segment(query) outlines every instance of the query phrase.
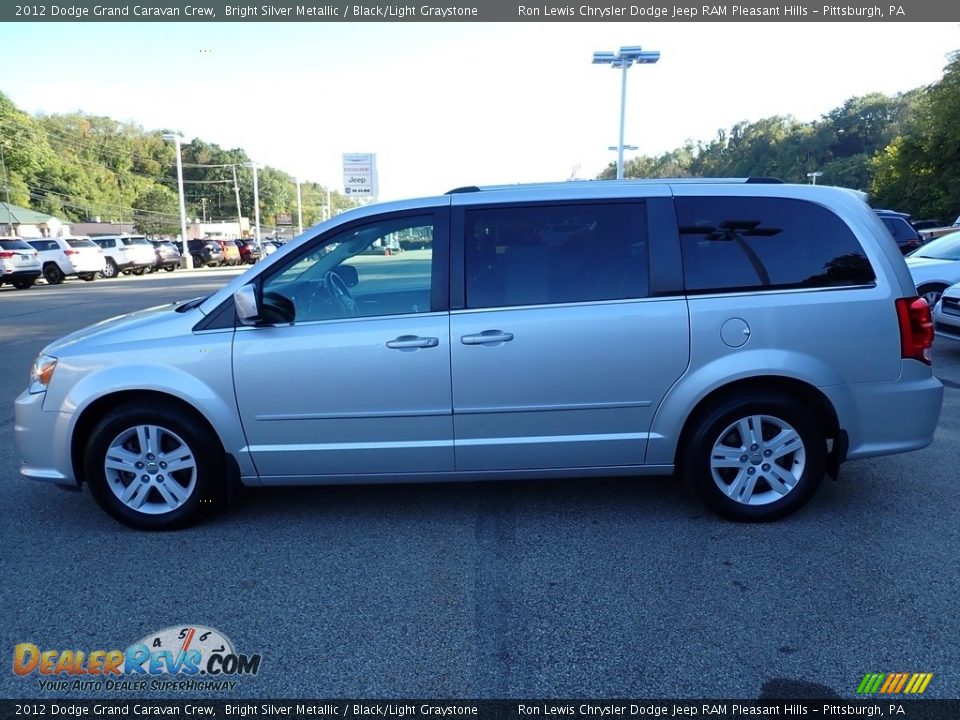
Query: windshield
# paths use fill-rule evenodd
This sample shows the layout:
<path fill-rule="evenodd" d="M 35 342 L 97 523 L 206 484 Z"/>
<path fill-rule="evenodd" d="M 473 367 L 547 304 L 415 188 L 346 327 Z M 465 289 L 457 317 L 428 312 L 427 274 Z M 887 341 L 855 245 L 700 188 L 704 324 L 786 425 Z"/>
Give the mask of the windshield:
<path fill-rule="evenodd" d="M 70 246 L 72 248 L 96 248 L 98 247 L 95 243 L 88 239 L 66 239 L 66 241 Z"/>
<path fill-rule="evenodd" d="M 932 241 L 923 246 L 913 253 L 912 256 L 925 258 L 947 260 L 960 260 L 960 232 L 943 236 Z"/>

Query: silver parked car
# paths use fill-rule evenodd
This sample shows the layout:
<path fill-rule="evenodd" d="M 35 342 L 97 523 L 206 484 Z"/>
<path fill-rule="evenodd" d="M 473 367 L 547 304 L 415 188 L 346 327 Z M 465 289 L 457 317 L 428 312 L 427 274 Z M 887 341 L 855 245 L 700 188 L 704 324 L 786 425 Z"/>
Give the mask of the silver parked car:
<path fill-rule="evenodd" d="M 659 475 L 675 472 L 692 484 L 711 507 L 731 519 L 769 521 L 803 506 L 824 478 L 846 460 L 920 449 L 932 442 L 944 390 L 931 371 L 932 324 L 928 305 L 918 296 L 902 256 L 875 214 L 855 194 L 835 188 L 767 182 L 662 180 L 577 183 L 460 189 L 439 197 L 367 206 L 335 217 L 279 250 L 211 296 L 116 318 L 69 335 L 41 350 L 28 387 L 16 401 L 16 431 L 27 477 L 72 486 L 85 483 L 106 512 L 139 528 L 168 528 L 194 521 L 232 481 L 261 485 Z M 394 255 L 369 251 L 403 242 L 412 249 Z"/>
<path fill-rule="evenodd" d="M 960 341 L 960 282 L 945 289 L 938 302 L 933 309 L 934 330 L 937 335 L 954 340 Z"/>

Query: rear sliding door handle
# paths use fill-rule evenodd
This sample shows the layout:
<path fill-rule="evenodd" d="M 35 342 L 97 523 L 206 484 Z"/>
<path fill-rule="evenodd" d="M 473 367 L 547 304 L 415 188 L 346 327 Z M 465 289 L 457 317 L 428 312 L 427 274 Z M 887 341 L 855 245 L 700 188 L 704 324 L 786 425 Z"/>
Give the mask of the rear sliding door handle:
<path fill-rule="evenodd" d="M 460 338 L 463 345 L 475 345 L 500 343 L 512 341 L 515 336 L 511 333 L 503 332 L 499 330 L 487 330 L 477 334 L 465 335 Z"/>
<path fill-rule="evenodd" d="M 387 348 L 396 349 L 405 349 L 428 348 L 437 347 L 439 344 L 439 339 L 435 337 L 421 337 L 413 335 L 404 335 L 396 338 L 386 343 Z"/>

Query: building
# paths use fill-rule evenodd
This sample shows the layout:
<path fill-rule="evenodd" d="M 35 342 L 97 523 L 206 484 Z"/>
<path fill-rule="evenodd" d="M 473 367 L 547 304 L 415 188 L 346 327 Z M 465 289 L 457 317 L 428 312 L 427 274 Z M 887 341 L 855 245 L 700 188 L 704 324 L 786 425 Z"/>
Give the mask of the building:
<path fill-rule="evenodd" d="M 0 202 L 0 236 L 30 238 L 53 237 L 69 235 L 72 229 L 60 220 L 52 216 L 5 202 Z"/>

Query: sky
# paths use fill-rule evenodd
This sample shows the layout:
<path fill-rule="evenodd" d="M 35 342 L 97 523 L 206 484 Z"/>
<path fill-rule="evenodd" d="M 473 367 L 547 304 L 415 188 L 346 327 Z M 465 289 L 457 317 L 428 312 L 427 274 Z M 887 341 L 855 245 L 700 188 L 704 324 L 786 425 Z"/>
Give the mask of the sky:
<path fill-rule="evenodd" d="M 83 112 L 136 123 L 149 130 L 166 128 L 228 148 L 241 147 L 257 162 L 342 191 L 342 153 L 376 153 L 381 200 L 438 194 L 459 186 L 592 178 L 616 158 L 620 117 L 621 71 L 591 63 L 592 52 L 634 45 L 661 52 L 660 63 L 630 68 L 627 76 L 625 144 L 638 145 L 637 154 L 659 154 L 687 141 L 708 141 L 737 122 L 778 115 L 813 121 L 852 97 L 873 92 L 893 94 L 938 81 L 952 51 L 960 49 L 960 27 L 955 23 L 838 23 L 820 22 L 735 23 L 152 23 L 0 23 L 0 42 L 6 59 L 0 66 L 0 89 L 21 109 L 31 113 Z"/>

